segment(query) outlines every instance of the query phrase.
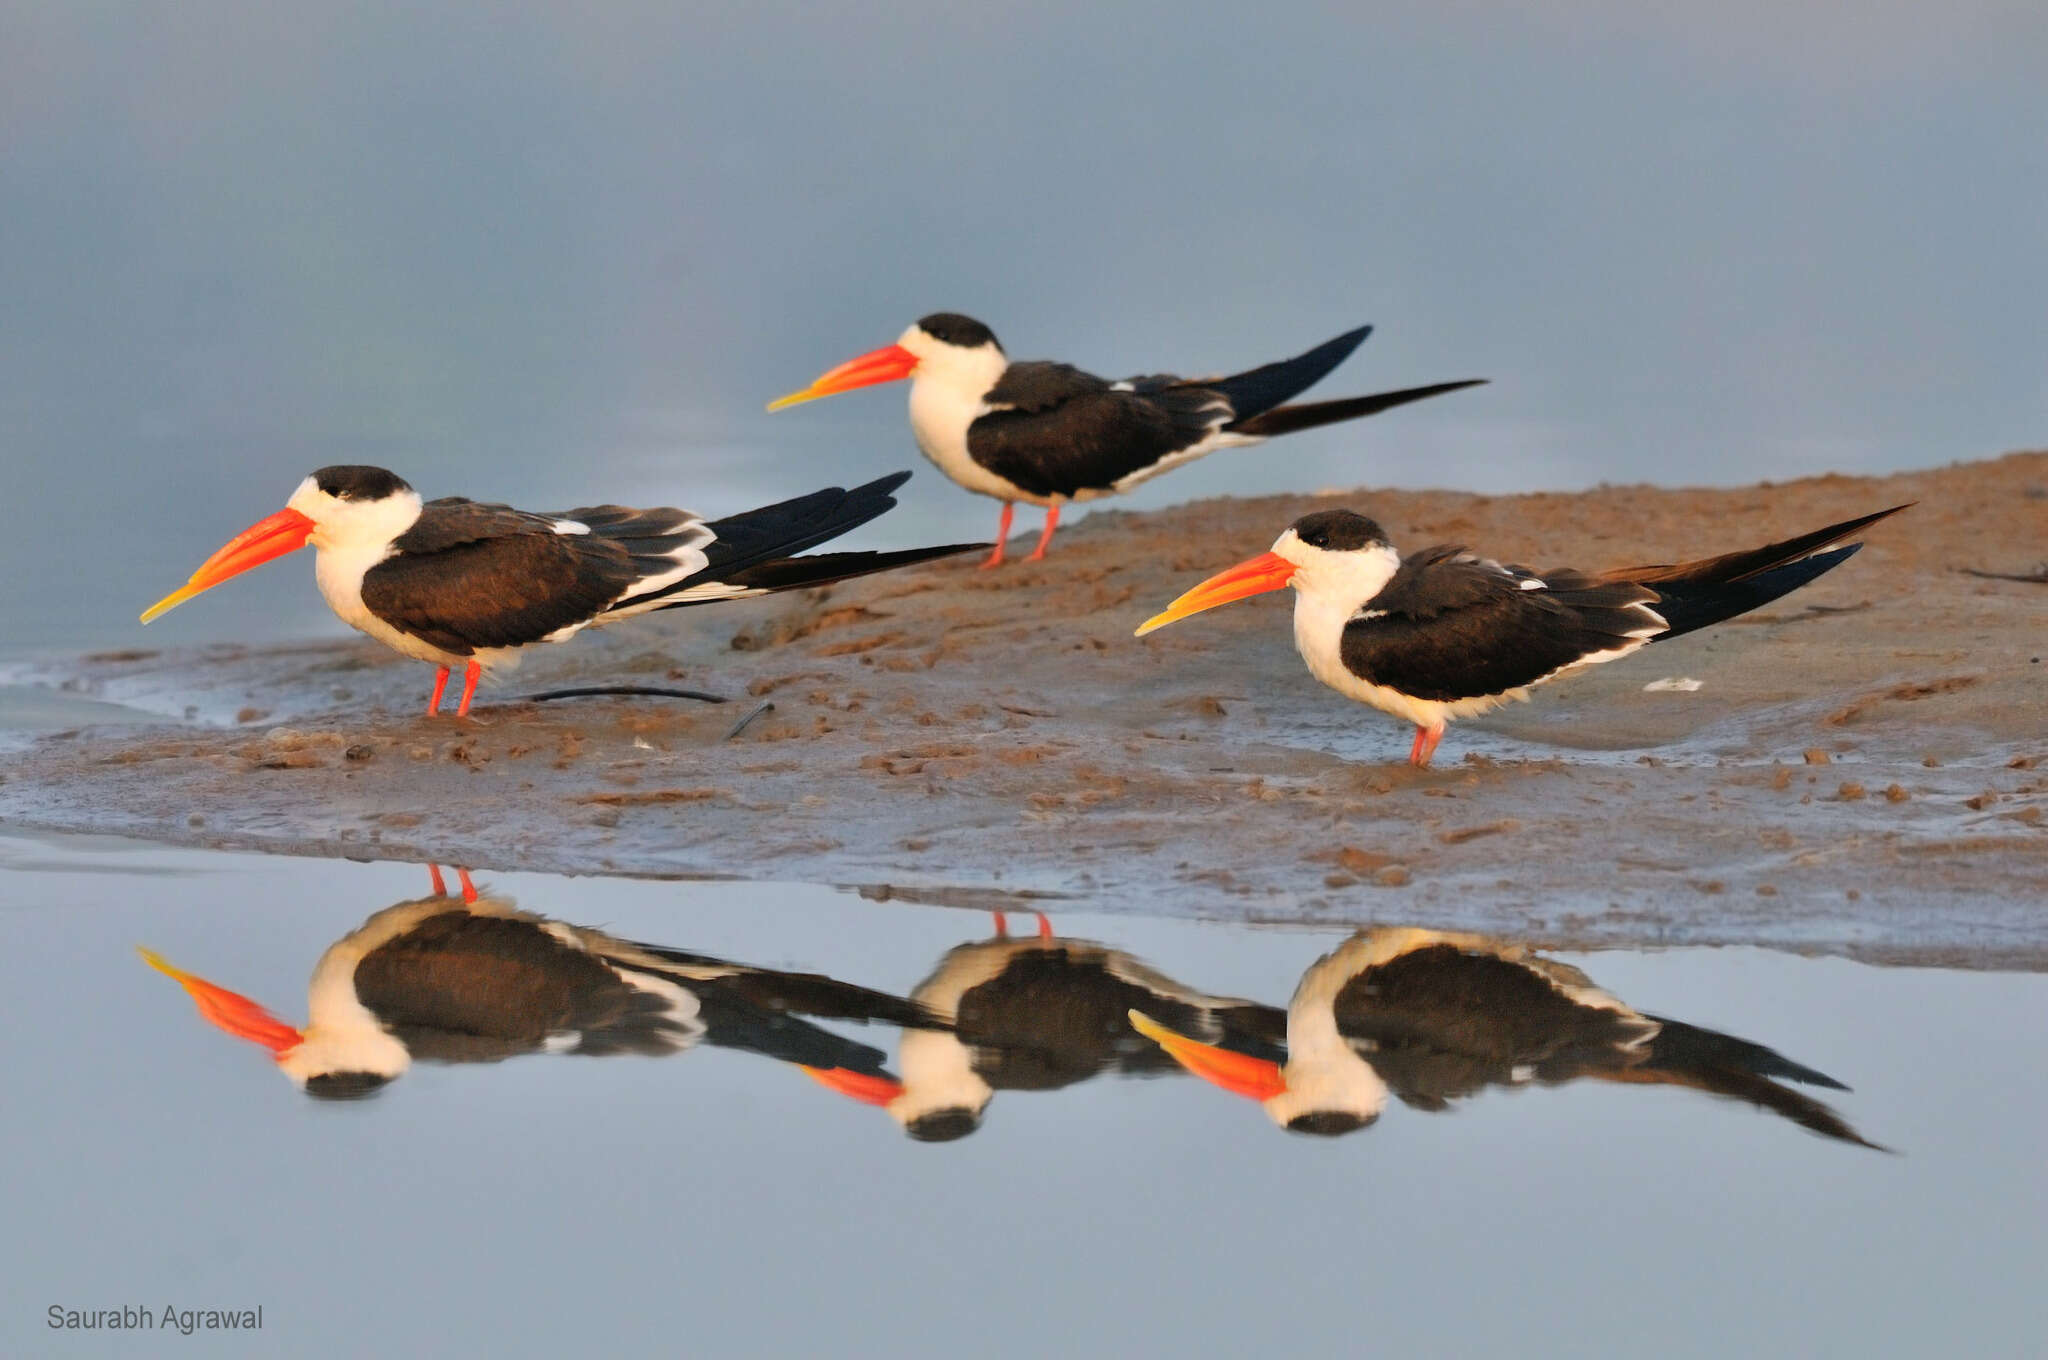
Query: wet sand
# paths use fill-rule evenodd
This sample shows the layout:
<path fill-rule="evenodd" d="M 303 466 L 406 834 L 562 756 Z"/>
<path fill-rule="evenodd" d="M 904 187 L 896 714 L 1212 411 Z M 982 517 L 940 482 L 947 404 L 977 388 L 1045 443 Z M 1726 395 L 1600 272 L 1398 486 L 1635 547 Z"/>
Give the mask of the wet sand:
<path fill-rule="evenodd" d="M 1092 908 L 1273 921 L 1404 921 L 1511 933 L 1549 945 L 1759 943 L 1898 961 L 2048 967 L 2048 584 L 1966 575 L 1965 569 L 2027 577 L 2048 557 L 2048 454 L 2031 453 L 1884 478 L 1833 477 L 1720 491 L 1614 487 L 1582 493 L 1491 497 L 1434 491 L 1214 500 L 1149 514 L 1102 513 L 1060 533 L 1049 562 L 980 573 L 966 560 L 791 597 L 643 619 L 550 649 L 482 691 L 475 721 L 423 716 L 430 671 L 365 642 L 113 653 L 27 668 L 15 682 L 52 685 L 0 777 L 0 822 L 313 855 L 436 860 L 481 868 L 808 880 L 972 905 L 1017 892 L 1086 899 Z M 1375 515 L 1404 548 L 1454 540 L 1540 566 L 1648 563 L 1742 548 L 1904 501 L 1918 507 L 1872 530 L 1863 552 L 1816 584 L 1756 614 L 1543 688 L 1532 703 L 1452 726 L 1431 771 L 1405 767 L 1411 729 L 1324 690 L 1294 657 L 1284 594 L 1234 605 L 1137 641 L 1131 628 L 1200 577 L 1262 549 L 1299 513 L 1343 504 Z M 531 705 L 506 696 L 589 683 L 710 689 L 732 703 L 604 698 Z M 729 740 L 734 725 L 764 701 L 774 705 Z"/>

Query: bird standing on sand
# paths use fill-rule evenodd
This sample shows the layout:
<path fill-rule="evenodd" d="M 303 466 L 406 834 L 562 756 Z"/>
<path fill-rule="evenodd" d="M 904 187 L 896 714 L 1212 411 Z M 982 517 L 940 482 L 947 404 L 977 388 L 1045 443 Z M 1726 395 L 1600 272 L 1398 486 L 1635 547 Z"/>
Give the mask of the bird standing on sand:
<path fill-rule="evenodd" d="M 825 584 L 979 548 L 982 544 L 793 556 L 872 520 L 896 504 L 890 493 L 911 476 L 903 471 L 851 490 L 833 488 L 712 522 L 683 509 L 602 505 L 546 515 L 455 497 L 426 501 L 399 476 L 375 466 L 331 466 L 305 477 L 282 510 L 239 534 L 203 564 L 189 582 L 141 615 L 143 623 L 246 570 L 310 543 L 316 550 L 316 580 L 327 603 L 344 622 L 403 654 L 438 666 L 428 713 L 438 711 L 452 669 L 465 671 L 457 717 L 467 715 L 482 670 L 514 663 L 521 648 L 566 640 L 582 629 L 649 612 L 712 603 Z"/>
<path fill-rule="evenodd" d="M 1617 1083 L 1673 1085 L 1749 1102 L 1828 1138 L 1874 1148 L 1825 1104 L 1782 1084 L 1786 1081 L 1845 1091 L 1843 1084 L 1755 1042 L 1638 1011 L 1594 985 L 1582 971 L 1509 942 L 1472 934 L 1398 926 L 1361 932 L 1307 969 L 1286 1011 L 1286 1061 L 1278 1063 L 1196 1041 L 1134 1008 L 1129 1021 L 1192 1072 L 1218 1087 L 1260 1102 L 1273 1122 L 1288 1131 L 1325 1136 L 1346 1134 L 1375 1123 L 1392 1094 L 1411 1107 L 1434 1112 L 1490 1086 L 1560 1085 L 1583 1077 Z"/>
<path fill-rule="evenodd" d="M 1347 510 L 1323 511 L 1300 518 L 1279 537 L 1272 550 L 1201 582 L 1135 630 L 1138 636 L 1218 605 L 1291 585 L 1295 590 L 1295 646 L 1317 680 L 1341 693 L 1411 722 L 1417 727 L 1409 763 L 1426 767 L 1450 720 L 1485 713 L 1548 681 L 1755 609 L 1819 577 L 1861 548 L 1843 539 L 1908 507 L 1899 506 L 1751 550 L 1679 564 L 1623 568 L 1591 574 L 1566 569 L 1540 573 L 1479 556 L 1461 547 L 1444 544 L 1401 557 L 1376 522 Z"/>
<path fill-rule="evenodd" d="M 895 343 L 851 359 L 769 406 L 769 411 L 866 386 L 910 378 L 909 415 L 914 435 L 924 454 L 959 485 L 1003 502 L 996 548 L 983 567 L 1001 564 L 1016 501 L 1046 508 L 1045 528 L 1027 562 L 1043 559 L 1063 503 L 1113 495 L 1219 448 L 1253 444 L 1278 435 L 1364 416 L 1484 382 L 1467 380 L 1295 406 L 1282 405 L 1327 375 L 1368 337 L 1370 326 L 1348 332 L 1296 357 L 1227 377 L 1191 380 L 1161 373 L 1112 381 L 1051 361 L 1010 361 L 989 327 L 964 315 L 936 312 L 911 325 Z"/>

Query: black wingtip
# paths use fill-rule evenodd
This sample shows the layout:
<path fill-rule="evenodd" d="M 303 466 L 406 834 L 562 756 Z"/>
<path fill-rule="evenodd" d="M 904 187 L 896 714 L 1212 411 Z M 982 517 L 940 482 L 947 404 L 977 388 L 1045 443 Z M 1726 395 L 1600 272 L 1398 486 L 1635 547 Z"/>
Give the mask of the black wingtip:
<path fill-rule="evenodd" d="M 856 495 L 873 494 L 886 495 L 894 492 L 912 477 L 912 470 L 902 470 L 885 476 L 855 488 L 851 494 Z"/>
<path fill-rule="evenodd" d="M 1330 401 L 1277 406 L 1251 418 L 1234 422 L 1229 428 L 1236 432 L 1261 437 L 1271 437 L 1372 415 L 1397 407 L 1487 383 L 1486 378 L 1434 384 L 1413 388 Z"/>

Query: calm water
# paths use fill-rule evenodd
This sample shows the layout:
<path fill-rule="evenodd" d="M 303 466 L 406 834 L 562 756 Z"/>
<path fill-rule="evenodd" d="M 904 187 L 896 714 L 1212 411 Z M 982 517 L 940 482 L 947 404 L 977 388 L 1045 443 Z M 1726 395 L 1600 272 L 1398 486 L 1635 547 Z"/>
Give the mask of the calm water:
<path fill-rule="evenodd" d="M 154 1349 L 166 1340 L 48 1331 L 47 1308 L 264 1309 L 263 1351 L 309 1355 L 609 1348 L 700 1353 L 1179 1354 L 1392 1352 L 2021 1354 L 2048 1342 L 2038 1299 L 2048 1237 L 2038 1134 L 2048 1110 L 2038 1057 L 2048 989 L 2042 976 L 1879 969 L 1743 949 L 1565 957 L 1630 1007 L 1754 1040 L 1855 1089 L 1802 1088 L 1891 1155 L 1819 1136 L 1752 1105 L 1673 1086 L 1587 1080 L 1482 1089 L 1430 1112 L 1430 1082 L 1407 1071 L 1376 1123 L 1341 1138 L 1286 1134 L 1251 1102 L 1185 1074 L 1147 1040 L 1097 1021 L 1084 963 L 1103 959 L 1170 999 L 1237 998 L 1245 1049 L 1343 933 L 1150 920 L 1063 903 L 1042 943 L 1029 911 L 1012 911 L 1003 945 L 988 913 L 887 902 L 805 885 L 635 882 L 480 873 L 484 897 L 621 937 L 746 965 L 763 986 L 929 1001 L 936 977 L 994 953 L 1064 960 L 1040 970 L 1034 1015 L 1065 1018 L 1066 1029 L 984 1025 L 972 1055 L 941 1030 L 784 1018 L 768 1029 L 713 1018 L 669 1057 L 542 1055 L 415 1066 L 370 1098 L 336 1103 L 302 1095 L 263 1049 L 209 1026 L 177 985 L 139 960 L 139 944 L 302 1025 L 315 960 L 375 913 L 431 892 L 423 866 L 236 857 L 100 841 L 0 838 L 0 977 L 15 1016 L 0 1144 L 9 1166 L 0 1249 L 0 1352 L 71 1355 Z M 914 1142 L 888 1111 L 811 1081 L 792 1056 L 917 1088 L 978 1073 L 979 1121 L 955 1142 Z"/>

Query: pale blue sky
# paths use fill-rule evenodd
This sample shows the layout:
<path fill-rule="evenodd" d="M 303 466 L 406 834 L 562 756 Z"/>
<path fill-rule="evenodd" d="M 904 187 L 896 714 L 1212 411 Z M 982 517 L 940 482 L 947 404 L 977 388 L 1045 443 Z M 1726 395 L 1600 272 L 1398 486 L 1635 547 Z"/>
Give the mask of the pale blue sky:
<path fill-rule="evenodd" d="M 495 6 L 54 5 L 0 2 L 0 453 L 7 461 L 12 530 L 0 544 L 0 609 L 12 647 L 279 635 L 331 624 L 296 564 L 236 584 L 238 608 L 191 607 L 136 635 L 133 615 L 322 462 L 379 461 L 433 494 L 463 492 L 544 505 L 598 498 L 675 501 L 714 511 L 908 465 L 922 472 L 875 543 L 989 531 L 995 506 L 947 485 L 911 447 L 898 392 L 866 393 L 768 418 L 761 403 L 938 307 L 981 316 L 1018 356 L 1058 356 L 1102 368 L 1211 370 L 1269 360 L 1366 320 L 1380 329 L 1323 390 L 1332 395 L 1476 374 L 1492 387 L 1177 471 L 1125 503 L 1335 485 L 1580 486 L 1604 479 L 1709 482 L 1932 465 L 2047 441 L 2048 103 L 2048 12 L 2030 4 L 1637 7 L 1607 0 L 1515 6 L 1034 5 L 1027 7 L 616 4 Z"/>

